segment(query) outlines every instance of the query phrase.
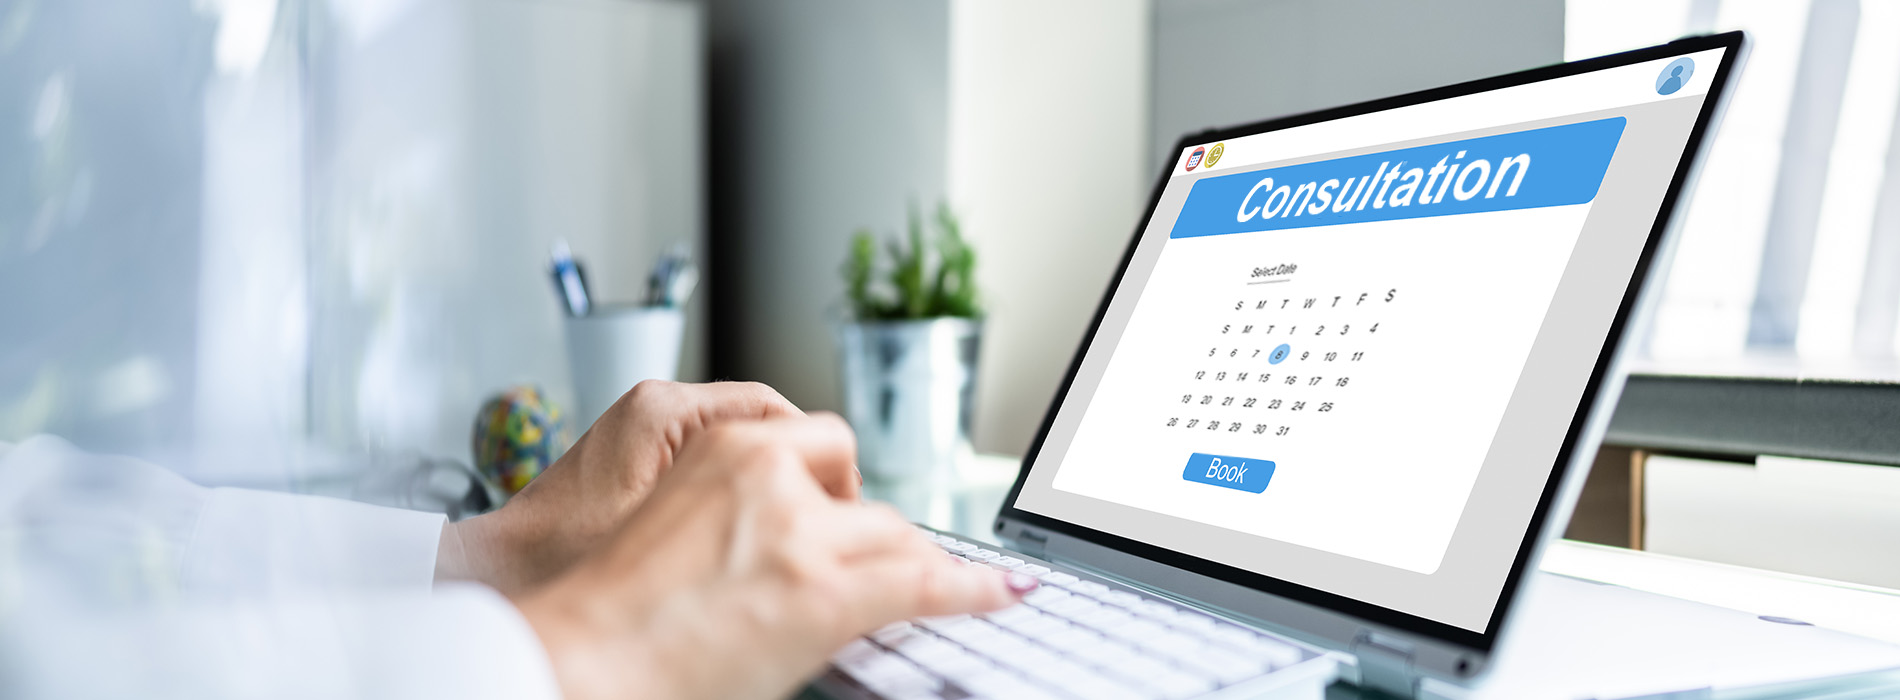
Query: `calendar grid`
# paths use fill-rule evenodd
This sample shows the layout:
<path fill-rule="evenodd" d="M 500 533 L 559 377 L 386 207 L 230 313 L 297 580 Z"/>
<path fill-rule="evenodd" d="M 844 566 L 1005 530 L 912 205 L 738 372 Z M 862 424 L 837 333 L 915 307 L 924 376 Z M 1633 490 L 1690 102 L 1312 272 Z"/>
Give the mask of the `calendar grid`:
<path fill-rule="evenodd" d="M 1183 392 L 1165 399 L 1174 406 L 1164 415 L 1164 428 L 1273 438 L 1286 437 L 1318 415 L 1334 413 L 1349 405 L 1354 372 L 1376 357 L 1378 343 L 1394 331 L 1385 317 L 1400 296 L 1397 287 L 1373 291 L 1355 290 L 1339 293 L 1258 295 L 1237 299 L 1206 339 L 1208 350 L 1189 359 L 1193 368 L 1176 389 Z M 1285 283 L 1293 280 L 1279 279 L 1260 282 Z"/>

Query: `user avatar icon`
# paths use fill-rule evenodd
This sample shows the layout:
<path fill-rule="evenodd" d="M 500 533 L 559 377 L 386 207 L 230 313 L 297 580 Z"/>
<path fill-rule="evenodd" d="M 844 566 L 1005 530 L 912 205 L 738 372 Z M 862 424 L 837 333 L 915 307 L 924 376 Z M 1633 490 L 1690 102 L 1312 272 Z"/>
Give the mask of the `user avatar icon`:
<path fill-rule="evenodd" d="M 1682 89 L 1687 83 L 1694 71 L 1694 61 L 1687 57 L 1682 57 L 1668 64 L 1657 77 L 1656 88 L 1657 92 L 1662 95 L 1671 95 Z"/>

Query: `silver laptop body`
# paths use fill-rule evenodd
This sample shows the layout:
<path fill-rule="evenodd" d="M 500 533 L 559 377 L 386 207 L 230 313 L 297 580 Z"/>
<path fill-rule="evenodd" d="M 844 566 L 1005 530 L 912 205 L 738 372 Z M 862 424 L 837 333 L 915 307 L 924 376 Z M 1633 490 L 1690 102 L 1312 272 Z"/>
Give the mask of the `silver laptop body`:
<path fill-rule="evenodd" d="M 993 619 L 920 621 L 885 630 L 842 654 L 818 687 L 841 696 L 978 697 L 1045 691 L 1050 697 L 1312 697 L 1334 677 L 1405 699 L 1449 694 L 1480 682 L 1500 648 L 1544 545 L 1563 530 L 1622 387 L 1621 360 L 1635 344 L 1630 329 L 1658 294 L 1670 255 L 1671 227 L 1746 48 L 1739 31 L 1185 137 L 1180 142 L 992 529 L 1007 551 L 930 532 L 953 556 L 1045 577 L 1046 597 Z M 1058 644 L 1036 646 L 1053 629 L 1063 645 L 1092 639 L 1168 660 L 1157 638 L 1171 634 L 1211 658 L 1269 654 L 1286 642 L 1300 653 L 1247 666 L 1279 680 L 1215 678 L 1220 668 L 1189 652 L 1174 657 L 1174 669 L 1209 673 L 1200 686 L 1144 685 L 1148 677 Z M 1412 270 L 1440 252 L 1420 240 L 1489 241 L 1470 269 Z M 1040 632 L 1020 654 L 990 651 L 979 634 Z M 1433 323 L 1485 325 L 1492 319 L 1507 331 L 1450 336 Z M 1489 298 L 1466 277 L 1524 281 Z M 1109 617 L 1143 631 L 1122 635 L 1069 613 Z M 999 673 L 988 681 L 958 682 L 962 670 Z M 1410 441 L 1439 446 L 1395 461 Z M 1388 370 L 1369 369 L 1382 355 L 1402 357 Z M 1457 311 L 1496 298 L 1499 311 Z M 1288 514 L 1312 508 L 1313 528 Z M 1547 229 L 1569 236 L 1526 244 Z M 1407 405 L 1399 422 L 1378 411 Z M 1326 232 L 1365 237 L 1348 246 Z"/>

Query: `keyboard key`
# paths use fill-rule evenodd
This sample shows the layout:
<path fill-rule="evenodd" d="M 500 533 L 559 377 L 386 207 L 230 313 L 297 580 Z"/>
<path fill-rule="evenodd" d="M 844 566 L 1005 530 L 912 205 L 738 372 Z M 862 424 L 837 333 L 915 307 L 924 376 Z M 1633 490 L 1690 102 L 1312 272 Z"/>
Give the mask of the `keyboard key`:
<path fill-rule="evenodd" d="M 1058 696 L 1033 684 L 1016 674 L 1004 672 L 970 679 L 967 683 L 959 682 L 973 697 L 1000 700 L 1059 700 Z"/>
<path fill-rule="evenodd" d="M 1178 613 L 1176 606 L 1155 600 L 1141 601 L 1130 609 L 1140 615 L 1164 624 L 1171 623 Z"/>
<path fill-rule="evenodd" d="M 1081 581 L 1076 576 L 1063 572 L 1050 571 L 1050 572 L 1037 575 L 1042 581 L 1058 586 L 1071 587 Z"/>
<path fill-rule="evenodd" d="M 973 619 L 970 615 L 960 614 L 954 615 L 922 618 L 916 619 L 916 624 L 928 629 L 937 630 Z"/>
<path fill-rule="evenodd" d="M 1074 592 L 1093 597 L 1099 598 L 1113 590 L 1107 586 L 1098 582 L 1090 581 L 1078 581 L 1065 587 Z"/>
<path fill-rule="evenodd" d="M 1025 670 L 1027 674 L 1049 686 L 1060 689 L 1070 694 L 1089 699 L 1139 697 L 1139 695 L 1124 692 L 1115 684 L 1103 684 L 1098 673 L 1086 667 L 1064 660 L 1056 659 Z"/>
<path fill-rule="evenodd" d="M 1045 620 L 1052 622 L 1060 622 L 1060 620 L 1051 616 L 1047 616 L 1032 609 L 1026 614 L 1012 614 L 999 618 L 991 617 L 992 622 L 1006 629 L 1017 630 L 1040 623 Z"/>
<path fill-rule="evenodd" d="M 1039 577 L 1045 577 L 1053 571 L 1045 566 L 1026 563 L 1017 570 L 1027 575 Z M 1051 583 L 1057 583 L 1054 581 L 1048 581 Z M 1047 581 L 1049 579 L 1043 578 Z"/>
<path fill-rule="evenodd" d="M 1253 649 L 1254 653 L 1266 659 L 1275 669 L 1282 668 L 1299 663 L 1304 656 L 1297 648 L 1277 641 L 1262 637 Z"/>
<path fill-rule="evenodd" d="M 901 673 L 860 681 L 869 688 L 888 698 L 931 697 L 942 685 L 942 680 L 921 670 L 910 668 Z"/>
<path fill-rule="evenodd" d="M 1157 634 L 1149 634 L 1135 640 L 1130 640 L 1144 649 L 1160 653 L 1175 658 L 1192 656 L 1200 652 L 1205 647 L 1198 638 L 1178 632 L 1162 631 Z"/>
<path fill-rule="evenodd" d="M 887 647 L 894 647 L 901 642 L 918 634 L 911 623 L 906 621 L 898 621 L 873 632 L 870 636 L 874 640 Z"/>
<path fill-rule="evenodd" d="M 1095 647 L 1104 644 L 1105 640 L 1101 635 L 1083 628 L 1072 625 L 1065 629 L 1042 638 L 1041 643 L 1064 653 L 1074 655 L 1079 654 L 1082 649 Z"/>
<path fill-rule="evenodd" d="M 941 688 L 941 681 L 890 651 L 862 662 L 841 666 L 842 671 L 867 688 L 884 695 L 892 696 L 923 691 L 933 691 Z"/>
<path fill-rule="evenodd" d="M 1105 630 L 1110 627 L 1121 625 L 1133 619 L 1131 615 L 1123 610 L 1106 606 L 1068 616 L 1073 621 L 1098 629 Z"/>
<path fill-rule="evenodd" d="M 1228 624 L 1218 624 L 1210 635 L 1213 639 L 1251 645 L 1258 637 L 1256 634 L 1249 630 Z"/>
<path fill-rule="evenodd" d="M 893 649 L 915 662 L 922 664 L 928 659 L 936 659 L 945 658 L 957 653 L 964 653 L 961 648 L 956 645 L 939 638 L 920 635 L 904 641 Z"/>
<path fill-rule="evenodd" d="M 928 690 L 919 688 L 892 695 L 885 695 L 883 700 L 940 700 L 944 697 L 938 690 Z"/>
<path fill-rule="evenodd" d="M 1038 669 L 1057 662 L 1061 659 L 1053 653 L 1040 647 L 1026 645 L 1021 649 L 1009 654 L 1005 657 L 996 659 L 1003 665 L 1008 666 L 1028 674 L 1032 674 Z"/>
<path fill-rule="evenodd" d="M 1184 610 L 1179 610 L 1170 624 L 1173 626 L 1199 634 L 1205 637 L 1212 633 L 1216 629 L 1217 624 L 1212 617 Z"/>
<path fill-rule="evenodd" d="M 1184 666 L 1214 677 L 1223 685 L 1233 684 L 1266 673 L 1269 667 L 1266 661 L 1259 659 L 1239 656 L 1208 645 L 1189 657 L 1176 657 L 1176 661 Z"/>
<path fill-rule="evenodd" d="M 1126 683 L 1149 689 L 1157 694 L 1162 694 L 1164 690 L 1151 680 L 1174 672 L 1171 666 L 1131 651 L 1125 651 L 1117 654 L 1109 655 L 1106 661 L 1097 661 L 1095 666 Z"/>
<path fill-rule="evenodd" d="M 1038 607 L 1042 607 L 1047 603 L 1060 599 L 1072 597 L 1072 593 L 1053 587 L 1040 587 L 1024 596 L 1023 601 Z"/>
<path fill-rule="evenodd" d="M 1147 679 L 1150 686 L 1159 690 L 1164 697 L 1172 699 L 1185 699 L 1206 693 L 1214 689 L 1215 685 L 1212 680 L 1197 674 L 1182 672 L 1172 672 L 1157 675 Z"/>
<path fill-rule="evenodd" d="M 832 656 L 832 663 L 840 666 L 850 663 L 864 661 L 883 653 L 882 649 L 872 644 L 868 640 L 860 638 L 854 640 L 841 649 Z"/>
<path fill-rule="evenodd" d="M 953 647 L 952 651 L 915 660 L 920 666 L 944 676 L 955 682 L 997 671 L 994 664 L 968 651 Z"/>
<path fill-rule="evenodd" d="M 1276 669 L 1296 664 L 1303 658 L 1303 654 L 1295 647 L 1268 637 L 1257 635 L 1248 630 L 1224 624 L 1219 626 L 1209 638 L 1215 646 L 1241 656 L 1261 659 L 1271 664 Z"/>
<path fill-rule="evenodd" d="M 997 634 L 978 637 L 967 641 L 958 640 L 968 648 L 994 660 L 1001 662 L 1007 662 L 1021 654 L 1035 649 L 1028 641 L 1011 634 Z"/>
<path fill-rule="evenodd" d="M 1098 596 L 1100 600 L 1106 603 L 1130 609 L 1132 611 L 1144 602 L 1141 597 L 1133 593 L 1125 591 L 1113 590 Z"/>
<path fill-rule="evenodd" d="M 1098 636 L 1096 642 L 1079 644 L 1064 650 L 1072 655 L 1098 666 L 1110 666 L 1126 659 L 1138 657 L 1138 653 L 1130 646 L 1114 640 Z"/>
<path fill-rule="evenodd" d="M 1030 672 L 1031 678 L 1040 678 L 1060 688 L 1066 684 L 1076 682 L 1080 679 L 1097 675 L 1095 671 L 1085 665 L 1063 658 L 1054 658 L 1048 660 L 1035 671 Z"/>
<path fill-rule="evenodd" d="M 966 646 L 972 646 L 975 641 L 988 637 L 1000 636 L 1005 634 L 1001 629 L 986 621 L 972 619 L 967 621 L 946 626 L 935 630 L 943 636 Z"/>
<path fill-rule="evenodd" d="M 1086 597 L 1076 596 L 1071 596 L 1039 604 L 1039 607 L 1047 613 L 1067 617 L 1071 617 L 1103 608 L 1102 604 Z"/>
<path fill-rule="evenodd" d="M 1165 633 L 1166 629 L 1152 622 L 1136 619 L 1132 619 L 1121 624 L 1102 628 L 1107 636 L 1123 640 L 1133 644 L 1139 644 Z"/>
<path fill-rule="evenodd" d="M 974 561 L 987 562 L 997 559 L 1000 555 L 995 551 L 984 549 L 977 549 L 965 553 L 965 556 Z"/>
<path fill-rule="evenodd" d="M 1044 639 L 1055 634 L 1072 629 L 1071 624 L 1052 616 L 1047 615 L 1014 625 L 1010 628 L 1018 634 L 1033 639 Z"/>
<path fill-rule="evenodd" d="M 1028 605 L 1019 604 L 1003 609 L 983 614 L 984 618 L 996 624 L 1007 626 L 1018 620 L 1038 617 L 1042 614 L 1035 608 Z"/>
<path fill-rule="evenodd" d="M 1156 697 L 1146 689 L 1124 684 L 1118 684 L 1099 675 L 1089 675 L 1064 685 L 1064 689 L 1080 697 L 1092 700 L 1148 700 Z"/>
<path fill-rule="evenodd" d="M 947 546 L 947 549 L 961 553 L 967 553 L 975 551 L 979 548 L 976 545 L 965 542 L 956 542 Z"/>

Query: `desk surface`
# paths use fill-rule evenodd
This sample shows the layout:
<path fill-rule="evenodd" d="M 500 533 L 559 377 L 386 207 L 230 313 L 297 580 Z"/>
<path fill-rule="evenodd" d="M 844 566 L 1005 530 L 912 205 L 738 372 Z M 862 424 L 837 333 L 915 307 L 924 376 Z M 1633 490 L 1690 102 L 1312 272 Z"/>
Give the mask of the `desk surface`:
<path fill-rule="evenodd" d="M 1874 587 L 1564 540 L 1549 549 L 1541 565 L 1545 571 L 1763 615 L 1796 619 L 1823 627 L 1900 645 L 1900 592 Z"/>

